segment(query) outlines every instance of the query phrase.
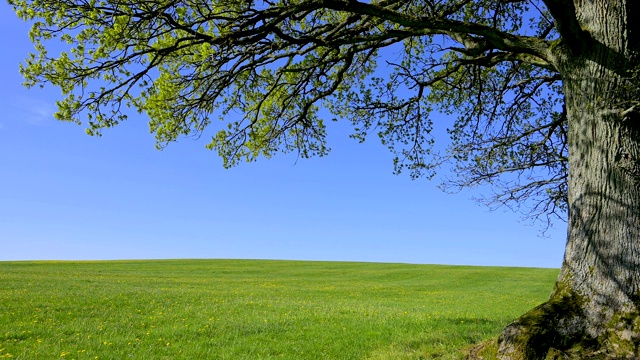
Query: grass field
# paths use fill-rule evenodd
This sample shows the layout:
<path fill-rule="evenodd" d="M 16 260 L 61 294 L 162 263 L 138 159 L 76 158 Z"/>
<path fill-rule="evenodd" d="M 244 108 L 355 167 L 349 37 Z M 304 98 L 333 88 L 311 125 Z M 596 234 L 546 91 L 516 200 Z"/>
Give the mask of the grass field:
<path fill-rule="evenodd" d="M 59 262 L 0 262 L 0 358 L 27 359 L 288 359 L 458 359 L 462 348 L 495 336 L 509 321 L 548 298 L 558 271 L 554 269 L 438 266 L 397 264 L 234 260 L 172 260 L 161 261 Z"/>

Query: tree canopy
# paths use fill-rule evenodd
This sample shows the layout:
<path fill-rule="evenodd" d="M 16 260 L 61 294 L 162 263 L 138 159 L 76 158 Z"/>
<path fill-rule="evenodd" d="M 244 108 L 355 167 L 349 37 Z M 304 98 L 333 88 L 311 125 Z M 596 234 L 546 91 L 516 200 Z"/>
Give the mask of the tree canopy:
<path fill-rule="evenodd" d="M 533 214 L 561 214 L 566 210 L 567 178 L 566 116 L 563 111 L 561 79 L 551 49 L 571 37 L 573 20 L 566 10 L 572 6 L 572 1 L 504 0 L 387 0 L 364 2 L 353 0 L 214 0 L 9 0 L 21 18 L 34 22 L 30 35 L 37 49 L 20 68 L 28 86 L 52 84 L 63 90 L 56 119 L 86 124 L 88 134 L 97 135 L 127 118 L 127 107 L 147 115 L 159 149 L 182 136 L 212 135 L 207 146 L 219 153 L 227 167 L 283 152 L 296 152 L 303 157 L 327 154 L 325 121 L 335 118 L 349 120 L 353 125 L 353 137 L 362 141 L 373 134 L 394 152 L 396 173 L 408 169 L 412 177 L 432 176 L 438 164 L 452 159 L 457 176 L 448 185 L 455 187 L 491 183 L 497 191 L 488 201 L 517 206 L 528 199 Z M 434 153 L 432 127 L 440 112 L 458 116 L 455 122 L 447 125 L 452 140 L 447 154 Z M 48 40 L 59 39 L 64 44 L 63 52 L 49 53 Z"/>

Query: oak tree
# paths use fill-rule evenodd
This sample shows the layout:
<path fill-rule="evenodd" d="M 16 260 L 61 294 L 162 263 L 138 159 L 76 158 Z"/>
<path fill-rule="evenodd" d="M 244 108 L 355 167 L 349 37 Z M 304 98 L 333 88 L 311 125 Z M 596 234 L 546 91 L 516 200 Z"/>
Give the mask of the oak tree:
<path fill-rule="evenodd" d="M 296 152 L 304 157 L 327 154 L 325 122 L 327 116 L 353 123 L 353 137 L 363 140 L 373 133 L 395 153 L 396 171 L 408 170 L 413 177 L 431 176 L 437 165 L 446 160 L 454 164 L 457 176 L 450 185 L 463 187 L 487 182 L 497 189 L 492 201 L 510 205 L 527 201 L 535 215 L 567 213 L 568 240 L 560 276 L 549 300 L 508 325 L 498 340 L 500 359 L 536 359 L 560 353 L 578 358 L 635 358 L 640 354 L 640 122 L 637 74 L 640 39 L 640 3 L 630 0 L 60 0 L 9 0 L 19 17 L 34 23 L 30 34 L 37 50 L 20 67 L 28 86 L 52 84 L 60 88 L 64 96 L 58 103 L 57 119 L 85 124 L 89 133 L 94 135 L 127 119 L 127 107 L 147 115 L 159 148 L 183 136 L 212 134 L 207 146 L 220 154 L 226 167 L 283 152 Z M 450 143 L 448 154 L 433 153 L 432 125 L 440 113 L 455 114 L 457 119 L 449 125 Z M 55 39 L 62 40 L 63 50 L 51 43 Z"/>

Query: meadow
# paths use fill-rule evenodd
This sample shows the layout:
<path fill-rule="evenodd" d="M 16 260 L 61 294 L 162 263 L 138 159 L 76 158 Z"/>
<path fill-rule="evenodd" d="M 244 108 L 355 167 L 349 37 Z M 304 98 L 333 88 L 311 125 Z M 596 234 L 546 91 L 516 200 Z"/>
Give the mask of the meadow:
<path fill-rule="evenodd" d="M 149 260 L 141 261 L 68 262 L 0 262 L 0 358 L 25 359 L 286 359 L 460 359 L 463 350 L 473 344 L 496 336 L 507 323 L 547 298 L 558 273 L 558 269 L 508 268 L 367 263 L 244 260 Z"/>

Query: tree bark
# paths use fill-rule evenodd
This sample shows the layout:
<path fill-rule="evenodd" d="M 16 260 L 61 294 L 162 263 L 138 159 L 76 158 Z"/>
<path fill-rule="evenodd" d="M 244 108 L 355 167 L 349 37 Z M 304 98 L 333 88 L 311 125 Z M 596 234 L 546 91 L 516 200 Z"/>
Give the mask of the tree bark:
<path fill-rule="evenodd" d="M 638 0 L 574 0 L 577 20 L 587 36 L 582 44 L 559 44 L 555 50 L 564 85 L 569 132 L 569 216 L 568 237 L 563 265 L 553 293 L 548 301 L 521 317 L 505 329 L 499 339 L 499 359 L 522 359 L 568 358 L 585 359 L 640 359 L 640 113 L 635 110 L 638 81 L 629 78 L 638 65 L 640 14 Z"/>

